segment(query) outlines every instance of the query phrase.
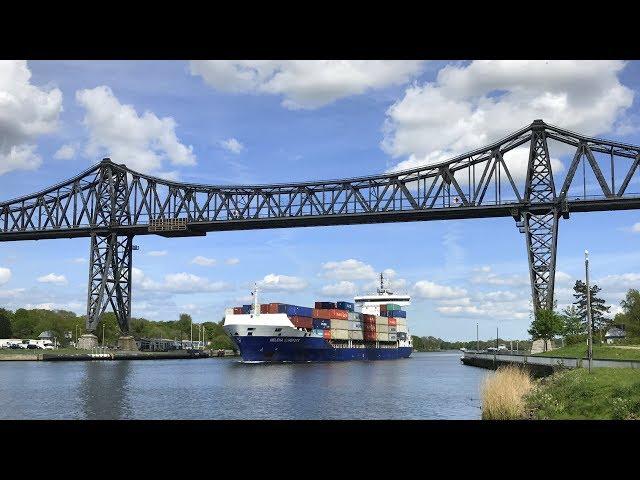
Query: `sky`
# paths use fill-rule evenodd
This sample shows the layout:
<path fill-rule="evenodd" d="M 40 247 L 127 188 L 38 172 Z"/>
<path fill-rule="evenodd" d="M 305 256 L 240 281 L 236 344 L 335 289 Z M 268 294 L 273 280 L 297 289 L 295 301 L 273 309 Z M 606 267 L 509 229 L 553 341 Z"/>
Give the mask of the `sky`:
<path fill-rule="evenodd" d="M 0 201 L 35 192 L 68 178 L 106 157 L 139 171 L 186 182 L 221 184 L 259 184 L 342 178 L 379 173 L 431 163 L 477 148 L 542 118 L 545 122 L 586 134 L 640 145 L 637 91 L 640 87 L 640 62 L 593 61 L 0 61 Z M 375 289 L 377 274 L 384 270 L 394 291 L 412 294 L 408 315 L 411 333 L 449 339 L 475 339 L 477 322 L 481 338 L 493 338 L 497 326 L 503 339 L 526 339 L 532 305 L 525 243 L 512 218 L 498 218 L 209 233 L 206 237 L 168 239 L 154 236 L 135 237 L 132 316 L 160 320 L 175 320 L 181 312 L 190 313 L 196 322 L 220 320 L 226 307 L 249 303 L 252 284 L 260 283 L 260 301 L 310 305 L 317 300 L 346 300 Z M 556 293 L 559 309 L 572 301 L 572 285 L 584 276 L 583 250 L 590 250 L 591 275 L 615 314 L 627 289 L 640 285 L 640 215 L 635 211 L 573 214 L 559 224 Z M 64 239 L 0 243 L 0 306 L 70 310 L 86 314 L 89 239 Z M 567 171 L 570 152 L 551 149 L 554 172 Z M 629 190 L 640 191 L 635 179 Z"/>

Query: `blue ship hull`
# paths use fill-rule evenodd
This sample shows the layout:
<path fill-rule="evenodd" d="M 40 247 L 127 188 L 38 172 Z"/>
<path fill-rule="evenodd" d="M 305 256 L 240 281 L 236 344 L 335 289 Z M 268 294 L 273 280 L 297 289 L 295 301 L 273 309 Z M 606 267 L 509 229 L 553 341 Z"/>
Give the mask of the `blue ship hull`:
<path fill-rule="evenodd" d="M 234 336 L 233 339 L 240 351 L 243 361 L 274 362 L 299 362 L 322 361 L 371 360 L 382 360 L 408 358 L 412 352 L 412 347 L 384 348 L 337 348 L 333 346 L 325 339 L 316 337 L 286 337 Z"/>

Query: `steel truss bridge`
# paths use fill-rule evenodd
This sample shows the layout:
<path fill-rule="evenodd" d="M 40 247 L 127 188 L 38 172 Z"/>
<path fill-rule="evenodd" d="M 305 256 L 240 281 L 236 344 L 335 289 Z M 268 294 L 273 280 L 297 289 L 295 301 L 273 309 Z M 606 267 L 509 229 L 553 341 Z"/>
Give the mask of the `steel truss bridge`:
<path fill-rule="evenodd" d="M 158 235 L 166 237 L 201 236 L 216 231 L 497 217 L 513 217 L 526 242 L 534 310 L 552 307 L 559 219 L 575 212 L 640 209 L 640 196 L 629 192 L 629 185 L 638 181 L 636 174 L 640 160 L 640 147 L 607 140 L 588 137 L 535 120 L 532 124 L 490 145 L 439 163 L 380 175 L 337 180 L 282 184 L 242 186 L 215 186 L 174 182 L 139 173 L 106 159 L 73 178 L 36 193 L 0 203 L 0 242 L 10 241 L 89 237 L 91 242 L 87 307 L 87 331 L 94 331 L 107 306 L 111 305 L 123 333 L 128 332 L 131 304 L 133 238 L 137 235 Z M 553 175 L 549 142 L 558 145 L 561 154 L 573 154 L 570 166 Z"/>

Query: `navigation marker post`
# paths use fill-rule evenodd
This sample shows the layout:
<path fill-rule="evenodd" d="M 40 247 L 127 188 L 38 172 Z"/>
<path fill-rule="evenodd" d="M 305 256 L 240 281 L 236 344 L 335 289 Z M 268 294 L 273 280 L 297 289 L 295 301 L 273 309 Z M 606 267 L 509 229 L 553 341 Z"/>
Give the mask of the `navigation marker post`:
<path fill-rule="evenodd" d="M 586 284 L 587 306 L 588 337 L 588 370 L 591 374 L 592 360 L 592 323 L 591 306 L 590 297 L 589 274 L 589 259 L 587 250 L 585 250 L 585 270 Z"/>

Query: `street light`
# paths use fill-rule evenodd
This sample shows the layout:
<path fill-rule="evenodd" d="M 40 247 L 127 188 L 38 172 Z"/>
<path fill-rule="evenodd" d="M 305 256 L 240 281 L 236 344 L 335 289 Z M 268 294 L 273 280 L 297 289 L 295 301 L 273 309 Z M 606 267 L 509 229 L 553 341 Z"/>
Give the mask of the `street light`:
<path fill-rule="evenodd" d="M 592 360 L 592 329 L 591 306 L 590 298 L 589 275 L 589 261 L 588 252 L 589 251 L 585 250 L 585 270 L 586 284 L 587 306 L 588 337 L 588 370 L 591 374 Z"/>

